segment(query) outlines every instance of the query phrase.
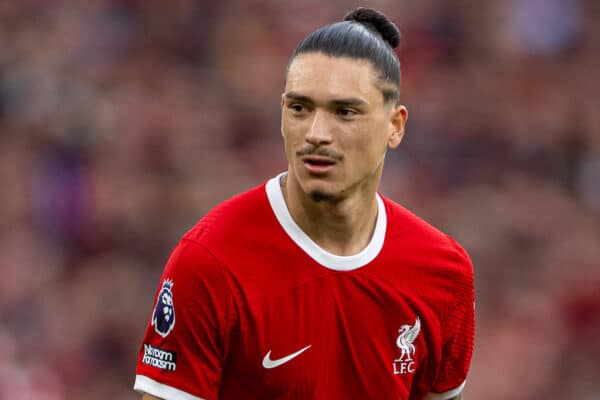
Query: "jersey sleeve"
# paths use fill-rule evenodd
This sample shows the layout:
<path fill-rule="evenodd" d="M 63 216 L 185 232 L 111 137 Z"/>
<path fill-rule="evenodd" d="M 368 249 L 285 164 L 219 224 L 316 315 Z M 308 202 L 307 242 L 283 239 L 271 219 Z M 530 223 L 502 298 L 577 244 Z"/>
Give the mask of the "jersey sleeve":
<path fill-rule="evenodd" d="M 443 400 L 450 399 L 461 393 L 466 381 L 473 351 L 474 339 L 474 278 L 473 267 L 470 259 L 466 253 L 457 243 L 453 241 L 457 249 L 455 264 L 456 269 L 459 275 L 456 280 L 454 304 L 446 319 L 442 328 L 444 340 L 443 344 L 441 365 L 436 376 L 431 393 L 427 396 L 425 400 Z"/>
<path fill-rule="evenodd" d="M 217 399 L 220 387 L 223 361 L 226 357 L 231 318 L 229 312 L 231 308 L 229 291 L 224 270 L 217 260 L 203 245 L 184 238 L 173 251 L 164 270 L 155 298 L 151 315 L 138 357 L 134 390 L 168 400 L 212 400 Z"/>

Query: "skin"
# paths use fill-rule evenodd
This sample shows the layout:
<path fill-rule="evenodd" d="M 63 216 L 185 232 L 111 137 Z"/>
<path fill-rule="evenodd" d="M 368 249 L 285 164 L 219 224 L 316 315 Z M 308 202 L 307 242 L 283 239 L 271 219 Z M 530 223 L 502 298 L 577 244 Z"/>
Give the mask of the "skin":
<path fill-rule="evenodd" d="M 386 151 L 397 147 L 402 139 L 408 114 L 404 106 L 384 102 L 378 72 L 369 61 L 338 57 L 332 57 L 319 53 L 299 54 L 289 66 L 285 88 L 282 98 L 282 119 L 281 127 L 288 164 L 288 175 L 283 189 L 288 208 L 295 222 L 322 248 L 334 254 L 344 256 L 358 253 L 368 244 L 375 225 L 377 210 L 375 194 L 381 178 Z M 315 170 L 309 164 L 324 161 L 332 163 L 332 167 L 324 172 Z"/>
<path fill-rule="evenodd" d="M 364 248 L 370 240 L 377 216 L 377 205 L 375 195 L 380 181 L 387 150 L 396 148 L 401 143 L 408 114 L 404 106 L 384 103 L 377 71 L 367 61 L 344 58 L 333 58 L 317 53 L 298 55 L 289 67 L 285 88 L 282 98 L 282 120 L 281 127 L 288 163 L 288 175 L 282 186 L 289 210 L 296 223 L 321 247 L 337 255 L 355 254 Z M 311 161 L 331 161 L 332 167 L 327 167 L 325 171 L 315 171 L 305 164 Z M 145 393 L 142 400 L 162 400 Z M 449 400 L 461 400 L 459 395 Z"/>

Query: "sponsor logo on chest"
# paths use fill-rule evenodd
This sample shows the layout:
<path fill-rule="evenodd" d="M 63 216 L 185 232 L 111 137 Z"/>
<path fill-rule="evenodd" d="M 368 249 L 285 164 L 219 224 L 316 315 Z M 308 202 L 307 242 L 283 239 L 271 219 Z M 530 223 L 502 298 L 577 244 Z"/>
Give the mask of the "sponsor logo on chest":
<path fill-rule="evenodd" d="M 416 351 L 415 345 L 413 344 L 419 334 L 421 325 L 419 317 L 416 317 L 415 323 L 413 325 L 405 324 L 400 327 L 398 336 L 396 342 L 397 347 L 399 348 L 400 354 L 398 358 L 394 360 L 392 366 L 394 375 L 410 374 L 415 372 L 416 368 L 416 363 L 414 358 Z"/>

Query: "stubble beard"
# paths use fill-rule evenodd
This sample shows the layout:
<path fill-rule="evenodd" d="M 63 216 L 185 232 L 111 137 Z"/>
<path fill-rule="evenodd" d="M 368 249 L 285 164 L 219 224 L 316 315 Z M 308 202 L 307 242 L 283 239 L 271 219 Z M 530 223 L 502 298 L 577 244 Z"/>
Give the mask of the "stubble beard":
<path fill-rule="evenodd" d="M 323 202 L 324 201 L 329 201 L 333 199 L 334 197 L 333 195 L 317 190 L 312 192 L 309 195 L 310 199 L 315 203 Z"/>
<path fill-rule="evenodd" d="M 314 203 L 318 203 L 324 201 L 330 200 L 334 198 L 334 196 L 332 195 L 319 190 L 315 190 L 310 193 L 309 192 L 309 197 Z M 280 179 L 280 186 L 284 191 L 285 189 L 288 176 L 286 172 Z"/>

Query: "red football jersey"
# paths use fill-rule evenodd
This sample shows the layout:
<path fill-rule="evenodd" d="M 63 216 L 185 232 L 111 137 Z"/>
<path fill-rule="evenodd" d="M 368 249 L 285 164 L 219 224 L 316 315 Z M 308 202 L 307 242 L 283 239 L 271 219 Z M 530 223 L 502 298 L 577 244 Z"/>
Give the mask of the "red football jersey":
<path fill-rule="evenodd" d="M 474 334 L 473 268 L 467 255 L 457 243 L 395 203 L 378 195 L 378 215 L 372 239 L 364 250 L 352 256 L 337 256 L 322 249 L 298 227 L 287 210 L 278 177 L 267 183 L 223 203 L 210 212 L 184 237 L 171 254 L 158 289 L 153 313 L 139 354 L 135 390 L 169 400 L 214 399 L 395 399 L 410 400 L 451 398 L 462 390 L 470 363 Z"/>

